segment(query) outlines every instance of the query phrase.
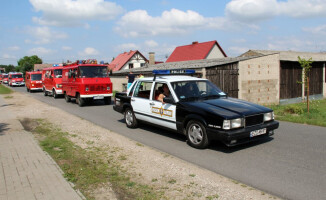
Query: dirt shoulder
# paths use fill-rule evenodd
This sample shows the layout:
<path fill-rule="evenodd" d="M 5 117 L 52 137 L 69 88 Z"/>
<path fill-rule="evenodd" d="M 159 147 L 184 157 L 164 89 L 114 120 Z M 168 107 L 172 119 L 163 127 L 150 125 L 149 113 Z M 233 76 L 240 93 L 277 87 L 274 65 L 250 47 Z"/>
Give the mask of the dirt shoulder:
<path fill-rule="evenodd" d="M 114 153 L 123 167 L 131 177 L 132 181 L 150 186 L 162 194 L 160 199 L 278 199 L 273 196 L 212 172 L 199 167 L 167 154 L 151 148 L 129 139 L 116 133 L 96 125 L 88 121 L 75 116 L 60 109 L 41 102 L 33 98 L 26 94 L 16 92 L 11 94 L 12 98 L 4 98 L 12 111 L 17 113 L 18 118 L 22 119 L 27 118 L 44 119 L 50 122 L 69 134 L 69 139 L 77 145 L 85 149 L 92 147 L 99 147 L 108 155 Z M 95 189 L 94 193 L 95 199 L 112 199 L 117 198 L 114 191 L 108 186 Z"/>

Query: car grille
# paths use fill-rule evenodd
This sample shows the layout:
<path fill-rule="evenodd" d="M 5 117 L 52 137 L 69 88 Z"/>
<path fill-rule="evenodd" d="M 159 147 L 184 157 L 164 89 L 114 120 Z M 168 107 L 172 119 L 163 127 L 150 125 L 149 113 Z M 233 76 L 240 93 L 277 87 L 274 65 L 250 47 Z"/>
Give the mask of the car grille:
<path fill-rule="evenodd" d="M 90 91 L 105 91 L 106 89 L 106 85 L 94 85 L 90 86 Z"/>
<path fill-rule="evenodd" d="M 260 124 L 262 124 L 264 119 L 264 115 L 262 114 L 257 115 L 247 116 L 245 119 L 245 123 L 246 127 L 248 126 L 252 126 Z"/>

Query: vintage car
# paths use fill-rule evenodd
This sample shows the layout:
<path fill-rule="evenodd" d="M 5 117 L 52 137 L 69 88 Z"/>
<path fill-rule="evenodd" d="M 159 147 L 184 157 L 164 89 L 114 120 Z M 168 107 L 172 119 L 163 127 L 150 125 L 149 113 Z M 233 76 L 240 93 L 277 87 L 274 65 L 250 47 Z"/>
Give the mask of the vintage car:
<path fill-rule="evenodd" d="M 206 148 L 212 140 L 220 140 L 228 146 L 233 146 L 245 143 L 273 135 L 275 129 L 279 128 L 279 123 L 274 120 L 274 115 L 273 110 L 260 105 L 230 97 L 215 85 L 206 79 L 187 76 L 165 76 L 156 74 L 168 74 L 174 71 L 165 70 L 165 72 L 155 71 L 156 75 L 152 78 L 144 78 L 136 80 L 126 93 L 116 93 L 115 100 L 114 110 L 118 112 L 123 113 L 127 127 L 135 129 L 140 121 L 148 123 L 173 130 L 186 135 L 188 144 L 193 147 L 198 148 Z M 162 92 L 162 87 L 167 87 L 170 94 L 162 99 L 159 99 Z M 190 70 L 182 70 L 186 73 L 194 73 Z"/>

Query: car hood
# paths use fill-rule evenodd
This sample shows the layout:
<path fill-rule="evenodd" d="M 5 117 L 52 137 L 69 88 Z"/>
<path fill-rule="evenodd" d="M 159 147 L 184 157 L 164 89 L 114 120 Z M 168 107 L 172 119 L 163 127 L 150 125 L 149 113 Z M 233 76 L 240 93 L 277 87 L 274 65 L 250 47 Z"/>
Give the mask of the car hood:
<path fill-rule="evenodd" d="M 214 99 L 204 100 L 189 102 L 182 102 L 188 105 L 186 106 L 190 106 L 197 110 L 198 109 L 214 114 L 218 113 L 220 115 L 227 118 L 234 118 L 247 116 L 254 115 L 260 113 L 264 113 L 271 112 L 272 110 L 263 106 L 253 103 L 233 98 L 227 97 L 225 98 L 218 98 Z"/>

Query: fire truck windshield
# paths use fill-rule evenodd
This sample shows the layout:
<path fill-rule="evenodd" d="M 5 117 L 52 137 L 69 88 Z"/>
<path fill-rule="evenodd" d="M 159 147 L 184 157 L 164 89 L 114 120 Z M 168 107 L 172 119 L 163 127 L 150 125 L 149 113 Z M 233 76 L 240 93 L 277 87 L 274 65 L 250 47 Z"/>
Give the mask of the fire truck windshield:
<path fill-rule="evenodd" d="M 8 78 L 8 75 L 3 75 L 3 78 Z"/>
<path fill-rule="evenodd" d="M 34 81 L 36 81 L 41 80 L 42 76 L 42 74 L 32 74 L 31 76 L 31 80 Z"/>
<path fill-rule="evenodd" d="M 80 73 L 80 77 L 83 78 L 96 78 L 94 77 L 103 78 L 108 77 L 107 71 L 107 67 L 105 66 L 80 66 L 79 69 Z"/>
<path fill-rule="evenodd" d="M 62 69 L 57 69 L 55 70 L 54 71 L 54 78 L 62 78 Z"/>
<path fill-rule="evenodd" d="M 10 77 L 15 78 L 23 78 L 22 74 L 14 74 Z"/>

